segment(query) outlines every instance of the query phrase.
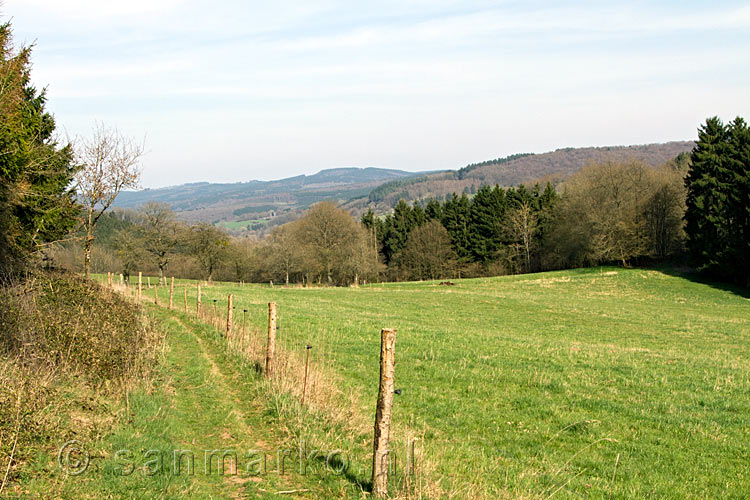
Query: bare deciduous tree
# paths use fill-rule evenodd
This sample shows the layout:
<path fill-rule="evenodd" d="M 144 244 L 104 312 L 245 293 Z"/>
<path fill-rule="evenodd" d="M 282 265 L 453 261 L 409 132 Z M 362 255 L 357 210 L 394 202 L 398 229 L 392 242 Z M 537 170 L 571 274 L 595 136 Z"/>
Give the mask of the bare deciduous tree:
<path fill-rule="evenodd" d="M 322 202 L 313 206 L 304 218 L 299 221 L 297 233 L 299 239 L 309 250 L 311 256 L 318 265 L 318 271 L 326 278 L 328 285 L 333 283 L 333 271 L 343 269 L 343 264 L 352 254 L 357 243 L 358 227 L 353 218 L 346 212 L 337 208 L 335 204 L 330 202 Z"/>
<path fill-rule="evenodd" d="M 177 244 L 177 227 L 174 215 L 167 204 L 155 202 L 148 202 L 142 206 L 140 210 L 143 220 L 143 236 L 144 248 L 154 259 L 159 270 L 159 282 L 166 284 L 165 269 L 169 261 L 171 252 Z"/>
<path fill-rule="evenodd" d="M 75 146 L 76 162 L 79 168 L 75 178 L 77 196 L 83 207 L 82 225 L 85 231 L 85 238 L 83 243 L 85 276 L 89 278 L 90 271 L 91 249 L 94 238 L 94 230 L 101 215 L 110 207 L 121 190 L 138 186 L 140 178 L 139 162 L 144 150 L 144 146 L 121 134 L 115 129 L 101 124 L 97 124 L 91 137 L 80 139 Z"/>
<path fill-rule="evenodd" d="M 402 269 L 407 277 L 419 279 L 434 279 L 450 277 L 457 264 L 457 257 L 451 246 L 450 236 L 442 224 L 436 220 L 432 220 L 412 230 L 408 237 L 407 245 L 397 258 Z"/>
<path fill-rule="evenodd" d="M 204 275 L 207 281 L 211 282 L 216 269 L 227 256 L 230 243 L 228 235 L 221 230 L 207 223 L 203 223 L 193 226 L 190 230 L 190 246 L 201 267 L 204 271 Z"/>
<path fill-rule="evenodd" d="M 513 245 L 518 252 L 523 253 L 525 272 L 530 272 L 531 268 L 531 254 L 535 236 L 538 228 L 538 217 L 528 202 L 523 202 L 516 208 L 511 211 L 508 217 L 506 225 L 506 230 L 509 235 L 514 241 Z"/>
<path fill-rule="evenodd" d="M 273 272 L 284 276 L 285 284 L 289 286 L 290 278 L 290 274 L 299 268 L 302 258 L 300 255 L 300 245 L 296 238 L 297 224 L 293 222 L 273 229 L 267 241 L 265 252 L 269 268 Z"/>

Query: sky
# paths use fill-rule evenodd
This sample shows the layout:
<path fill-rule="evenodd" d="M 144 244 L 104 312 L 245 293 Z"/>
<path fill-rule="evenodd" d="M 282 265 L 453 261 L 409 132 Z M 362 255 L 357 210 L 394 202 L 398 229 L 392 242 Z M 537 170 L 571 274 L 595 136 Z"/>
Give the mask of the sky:
<path fill-rule="evenodd" d="M 34 44 L 32 78 L 37 87 L 47 87 L 48 109 L 54 113 L 62 137 L 88 136 L 97 122 L 116 127 L 121 133 L 145 142 L 142 186 L 157 187 L 200 181 L 229 182 L 275 179 L 343 166 L 373 166 L 414 171 L 459 168 L 467 164 L 521 152 L 543 152 L 566 147 L 640 144 L 695 139 L 697 127 L 709 116 L 750 118 L 750 2 L 657 1 L 593 2 L 402 0 L 375 2 L 328 1 L 136 0 L 106 2 L 99 0 L 0 0 L 0 18 L 12 21 L 16 44 Z"/>

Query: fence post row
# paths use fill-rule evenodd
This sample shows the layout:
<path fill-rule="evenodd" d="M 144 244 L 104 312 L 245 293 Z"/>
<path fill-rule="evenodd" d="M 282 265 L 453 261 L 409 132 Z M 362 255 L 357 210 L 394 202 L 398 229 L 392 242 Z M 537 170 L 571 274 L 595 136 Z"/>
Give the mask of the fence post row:
<path fill-rule="evenodd" d="M 389 450 L 389 445 L 391 422 L 391 415 L 394 395 L 395 347 L 396 330 L 384 328 L 381 332 L 380 375 L 380 380 L 374 429 L 373 462 L 372 477 L 373 493 L 376 497 L 383 498 L 387 497 L 388 469 L 390 457 Z"/>

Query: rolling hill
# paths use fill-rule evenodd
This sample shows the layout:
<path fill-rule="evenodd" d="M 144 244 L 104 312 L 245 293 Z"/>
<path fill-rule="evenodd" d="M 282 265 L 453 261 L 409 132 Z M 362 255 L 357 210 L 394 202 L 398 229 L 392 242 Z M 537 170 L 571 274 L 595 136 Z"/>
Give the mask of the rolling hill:
<path fill-rule="evenodd" d="M 313 175 L 303 175 L 272 181 L 253 180 L 248 182 L 228 183 L 193 183 L 164 188 L 122 192 L 117 198 L 115 206 L 122 208 L 136 208 L 150 201 L 168 203 L 182 220 L 209 222 L 227 225 L 229 229 L 257 229 L 274 219 L 279 220 L 318 201 L 331 200 L 342 202 L 367 195 L 374 188 L 387 181 L 412 177 L 415 173 L 397 170 L 370 167 L 366 168 L 339 168 L 323 170 Z"/>
<path fill-rule="evenodd" d="M 457 170 L 418 172 L 411 172 L 381 168 L 337 168 L 324 170 L 312 175 L 303 175 L 272 181 L 253 180 L 248 182 L 228 183 L 201 182 L 163 188 L 124 192 L 117 198 L 116 206 L 122 208 L 136 208 L 149 201 L 167 202 L 182 220 L 193 222 L 211 222 L 236 233 L 258 231 L 296 218 L 300 211 L 319 201 L 333 200 L 357 215 L 369 207 L 380 213 L 388 212 L 401 198 L 411 201 L 433 197 L 442 198 L 453 193 L 470 192 L 484 184 L 509 186 L 538 181 L 559 181 L 578 170 L 587 163 L 609 159 L 618 161 L 633 159 L 655 166 L 662 164 L 682 153 L 689 152 L 694 144 L 691 140 L 657 144 L 603 147 L 565 148 L 541 154 L 518 154 L 469 165 Z"/>
<path fill-rule="evenodd" d="M 458 170 L 441 172 L 416 176 L 405 179 L 392 180 L 371 191 L 366 198 L 350 201 L 346 206 L 355 212 L 369 206 L 377 211 L 389 210 L 400 198 L 410 201 L 432 197 L 442 198 L 453 193 L 471 192 L 483 184 L 510 186 L 526 183 L 551 181 L 558 182 L 578 170 L 589 162 L 636 160 L 655 166 L 665 163 L 681 153 L 689 152 L 695 146 L 693 141 L 678 141 L 665 143 L 643 145 L 575 148 L 565 148 L 541 154 L 519 154 L 467 166 Z"/>

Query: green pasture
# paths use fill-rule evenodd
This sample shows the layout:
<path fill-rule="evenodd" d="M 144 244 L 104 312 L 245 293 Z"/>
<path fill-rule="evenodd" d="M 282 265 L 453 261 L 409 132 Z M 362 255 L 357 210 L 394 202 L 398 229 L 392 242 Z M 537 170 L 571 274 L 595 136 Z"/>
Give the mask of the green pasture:
<path fill-rule="evenodd" d="M 382 327 L 396 328 L 396 386 L 402 390 L 394 405 L 394 439 L 400 442 L 418 435 L 418 461 L 429 467 L 438 491 L 464 498 L 750 498 L 750 302 L 747 291 L 697 281 L 671 271 L 609 268 L 599 268 L 457 281 L 451 287 L 434 282 L 371 284 L 357 288 L 307 288 L 223 283 L 202 286 L 204 307 L 225 312 L 227 294 L 234 294 L 236 323 L 246 309 L 249 334 L 264 336 L 268 301 L 278 302 L 281 345 L 302 352 L 306 343 L 313 345 L 312 361 L 333 370 L 345 393 L 354 393 L 355 411 L 369 418 L 374 411 L 378 381 L 379 332 Z M 175 308 L 183 308 L 183 289 L 187 286 L 191 312 L 195 306 L 195 283 L 177 280 Z M 366 451 L 368 434 L 340 438 L 362 440 L 361 448 Z M 360 480 L 367 480 L 366 458 L 361 458 Z M 166 304 L 167 288 L 159 288 L 160 302 Z M 153 297 L 153 290 L 144 290 L 144 298 Z"/>

